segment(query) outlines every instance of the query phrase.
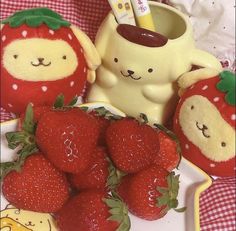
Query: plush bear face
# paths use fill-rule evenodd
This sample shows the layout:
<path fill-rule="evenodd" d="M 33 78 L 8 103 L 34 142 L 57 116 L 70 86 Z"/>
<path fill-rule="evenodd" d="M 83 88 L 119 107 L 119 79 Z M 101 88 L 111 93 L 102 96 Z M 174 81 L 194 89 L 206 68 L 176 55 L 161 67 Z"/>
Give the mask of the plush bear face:
<path fill-rule="evenodd" d="M 40 231 L 38 230 L 45 231 L 55 231 L 57 230 L 54 224 L 54 220 L 50 214 L 42 213 L 38 213 L 24 210 L 15 208 L 6 208 L 5 210 L 1 211 L 1 227 L 5 228 L 8 231 L 20 230 L 29 231 Z"/>
<path fill-rule="evenodd" d="M 188 87 L 181 96 L 179 103 L 178 103 L 174 117 L 174 130 L 179 139 L 183 156 L 202 169 L 211 175 L 218 176 L 235 176 L 235 124 L 236 120 L 235 107 L 235 74 L 224 70 L 216 76 L 205 78 L 196 82 L 191 86 Z"/>
<path fill-rule="evenodd" d="M 49 81 L 61 79 L 71 75 L 74 73 L 78 65 L 78 60 L 76 54 L 71 46 L 65 41 L 57 39 L 58 40 L 53 40 L 38 38 L 32 38 L 30 39 L 21 39 L 15 40 L 6 46 L 3 52 L 3 64 L 6 69 L 10 74 L 16 78 L 29 81 Z"/>
<path fill-rule="evenodd" d="M 215 161 L 226 161 L 234 157 L 235 145 L 234 138 L 235 134 L 235 130 L 224 120 L 216 107 L 206 98 L 200 95 L 195 95 L 186 99 L 183 104 L 180 110 L 179 117 L 179 122 L 184 134 L 193 144 L 197 146 L 206 157 Z"/>

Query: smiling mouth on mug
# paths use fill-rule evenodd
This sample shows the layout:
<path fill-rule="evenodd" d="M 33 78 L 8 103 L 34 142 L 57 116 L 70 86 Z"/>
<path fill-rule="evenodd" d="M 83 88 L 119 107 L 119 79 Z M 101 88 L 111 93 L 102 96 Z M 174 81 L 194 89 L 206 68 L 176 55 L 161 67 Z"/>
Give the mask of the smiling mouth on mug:
<path fill-rule="evenodd" d="M 124 74 L 121 70 L 120 72 L 124 78 L 125 77 L 128 78 L 129 77 L 133 79 L 134 80 L 139 80 L 143 77 L 137 77 L 133 76 L 134 72 L 129 70 L 128 71 L 127 70 L 128 74 Z"/>

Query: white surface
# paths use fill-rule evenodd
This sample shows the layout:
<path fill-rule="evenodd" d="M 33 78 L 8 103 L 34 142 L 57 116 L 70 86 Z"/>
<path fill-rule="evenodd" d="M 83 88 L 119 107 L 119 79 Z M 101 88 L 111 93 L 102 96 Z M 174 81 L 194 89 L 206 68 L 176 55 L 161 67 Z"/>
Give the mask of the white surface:
<path fill-rule="evenodd" d="M 235 4 L 235 0 L 228 0 L 224 1 L 220 0 L 168 0 L 172 5 L 180 10 L 189 16 L 192 23 L 197 47 L 211 53 L 221 60 L 226 60 L 226 59 L 230 62 L 229 65 L 231 68 L 235 67 Z"/>
<path fill-rule="evenodd" d="M 187 206 L 186 212 L 182 213 L 178 213 L 174 211 L 170 211 L 165 217 L 159 220 L 151 222 L 149 221 L 145 221 L 131 215 L 131 231 L 158 231 L 156 230 L 165 231 L 193 231 L 195 224 L 194 213 L 197 212 L 198 213 L 197 209 L 194 204 L 194 198 L 195 192 L 198 186 L 206 182 L 207 179 L 205 174 L 204 174 L 197 168 L 193 168 L 191 164 L 187 160 L 183 159 L 180 164 L 179 169 L 176 173 L 180 175 L 180 190 L 178 199 L 179 201 L 179 207 Z M 14 131 L 17 127 L 17 120 L 12 120 L 12 121 L 1 124 L 1 162 L 12 160 L 14 157 L 15 151 L 10 150 L 7 145 L 6 139 L 4 134 L 8 131 Z M 7 204 L 1 193 L 1 209 L 5 208 Z M 108 109 L 110 108 L 113 113 L 117 113 L 122 114 L 114 108 L 107 105 L 104 106 Z M 102 106 L 102 104 L 96 104 L 96 106 Z"/>

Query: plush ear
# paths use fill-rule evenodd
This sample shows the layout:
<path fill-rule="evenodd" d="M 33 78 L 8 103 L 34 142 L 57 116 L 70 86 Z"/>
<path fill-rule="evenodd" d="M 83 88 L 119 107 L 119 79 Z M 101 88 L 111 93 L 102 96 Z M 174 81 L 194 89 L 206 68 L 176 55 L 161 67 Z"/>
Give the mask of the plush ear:
<path fill-rule="evenodd" d="M 180 89 L 179 91 L 179 95 L 182 95 L 186 88 L 187 88 L 199 81 L 202 80 L 217 76 L 218 74 L 219 76 L 220 71 L 215 69 L 207 68 L 202 68 L 200 69 L 199 69 L 185 73 L 178 79 L 178 85 Z"/>
<path fill-rule="evenodd" d="M 71 28 L 73 32 L 77 38 L 84 50 L 84 52 L 87 64 L 89 68 L 89 69 L 93 71 L 97 69 L 97 68 L 101 63 L 101 59 L 94 45 L 88 36 L 78 28 L 77 27 L 72 25 Z"/>
<path fill-rule="evenodd" d="M 115 16 L 110 12 L 104 20 L 100 26 L 96 35 L 95 41 L 95 45 L 102 59 L 104 57 L 106 53 L 109 48 L 110 43 L 112 43 L 112 35 L 113 37 L 115 32 L 116 34 L 117 23 L 115 19 Z"/>

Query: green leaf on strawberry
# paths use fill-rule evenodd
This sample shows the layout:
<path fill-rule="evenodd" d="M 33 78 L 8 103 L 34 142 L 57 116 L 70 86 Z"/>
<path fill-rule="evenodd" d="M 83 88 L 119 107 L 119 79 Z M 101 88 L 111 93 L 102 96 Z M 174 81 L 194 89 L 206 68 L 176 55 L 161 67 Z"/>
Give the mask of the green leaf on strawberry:
<path fill-rule="evenodd" d="M 51 29 L 56 30 L 63 26 L 65 27 L 69 27 L 70 23 L 66 21 L 58 14 L 47 8 L 32 8 L 34 9 L 30 9 L 22 11 L 17 12 L 13 15 L 5 20 L 2 21 L 3 24 L 9 24 L 11 28 L 12 27 L 18 27 L 24 24 L 28 25 L 30 27 L 37 27 L 44 23 L 45 24 Z"/>
<path fill-rule="evenodd" d="M 25 159 L 29 156 L 38 151 L 35 141 L 34 132 L 35 134 L 36 125 L 33 120 L 33 111 L 32 106 L 33 105 L 29 104 L 26 109 L 25 118 L 23 122 L 22 129 L 21 131 L 11 132 L 7 132 L 5 135 L 8 142 L 8 146 L 10 149 L 14 149 L 18 147 L 20 147 L 20 149 L 17 153 L 17 157 L 15 161 L 11 162 L 1 163 L 0 167 L 1 171 L 0 179 L 1 177 L 1 179 L 8 173 L 13 170 L 20 171 L 21 168 L 24 163 Z"/>
<path fill-rule="evenodd" d="M 186 210 L 186 208 L 177 209 L 178 205 L 178 201 L 177 198 L 179 190 L 179 179 L 180 175 L 176 175 L 176 177 L 174 172 L 172 172 L 168 175 L 167 180 L 168 186 L 167 188 L 161 187 L 157 187 L 157 190 L 163 195 L 157 198 L 157 206 L 160 207 L 164 205 L 166 205 L 167 210 L 174 209 L 178 212 L 182 212 Z"/>
<path fill-rule="evenodd" d="M 101 107 L 95 108 L 94 111 L 95 111 L 97 116 L 100 116 L 106 118 L 104 119 L 114 120 L 118 120 L 122 118 L 124 118 L 118 115 L 116 115 L 111 112 L 104 107 L 103 106 Z"/>
<path fill-rule="evenodd" d="M 226 93 L 225 99 L 227 103 L 231 105 L 235 105 L 236 104 L 236 100 L 235 89 L 236 81 L 235 74 L 229 71 L 224 71 L 220 73 L 220 81 L 217 85 L 217 89 L 221 91 L 222 92 Z"/>
<path fill-rule="evenodd" d="M 110 197 L 111 198 L 105 198 L 104 201 L 109 208 L 110 208 L 109 211 L 111 215 L 108 219 L 109 220 L 118 222 L 120 224 L 116 231 L 129 231 L 131 226 L 130 219 L 128 215 L 128 209 L 126 205 L 125 204 L 115 192 L 114 191 Z"/>
<path fill-rule="evenodd" d="M 53 106 L 54 109 L 59 109 L 70 108 L 74 107 L 78 100 L 78 97 L 77 96 L 72 99 L 66 106 L 65 103 L 65 98 L 63 94 L 59 94 L 56 98 L 56 99 Z"/>
<path fill-rule="evenodd" d="M 106 187 L 107 186 L 110 190 L 114 190 L 120 182 L 122 177 L 126 175 L 126 174 L 116 168 L 115 167 L 111 161 L 110 159 L 109 162 L 109 169 L 108 167 L 109 175 L 107 181 Z"/>

